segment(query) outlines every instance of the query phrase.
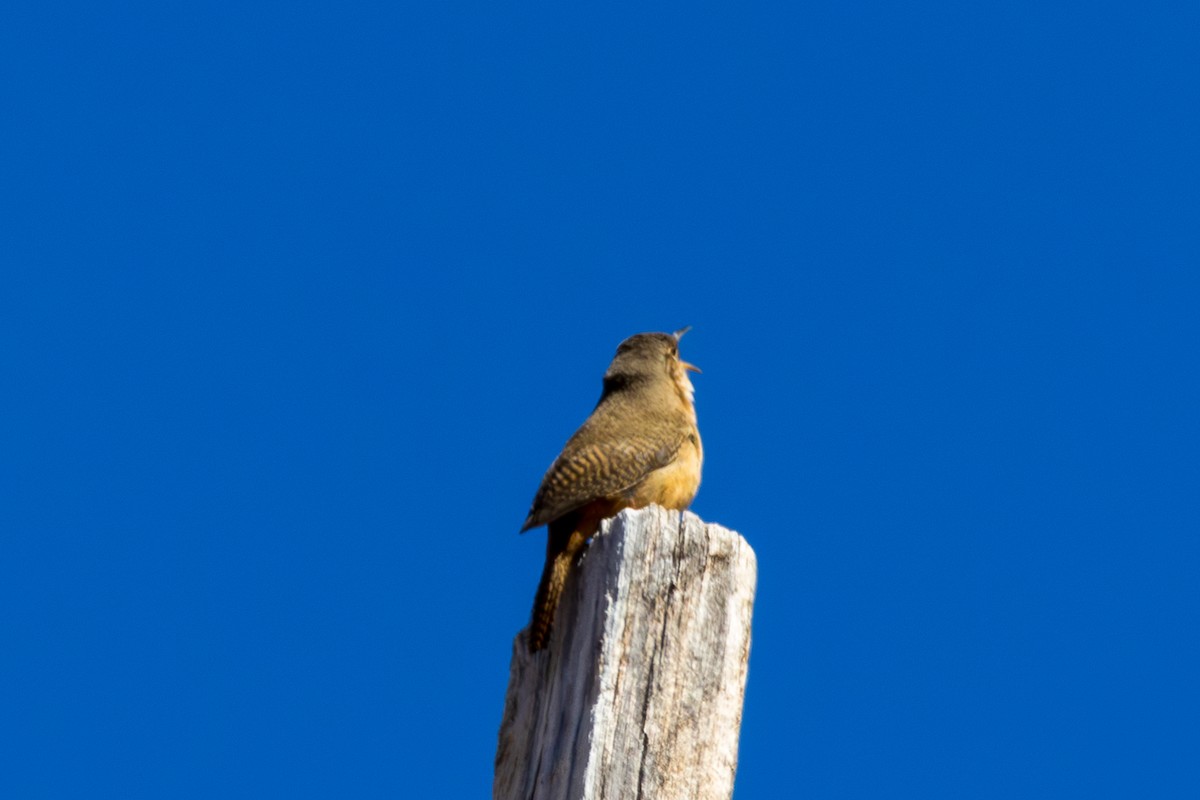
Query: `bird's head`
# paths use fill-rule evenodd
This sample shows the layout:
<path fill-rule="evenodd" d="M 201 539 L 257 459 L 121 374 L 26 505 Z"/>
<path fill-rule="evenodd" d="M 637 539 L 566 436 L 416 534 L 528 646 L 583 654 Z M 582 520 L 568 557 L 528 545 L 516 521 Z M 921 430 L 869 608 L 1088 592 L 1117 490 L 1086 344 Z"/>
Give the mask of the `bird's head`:
<path fill-rule="evenodd" d="M 686 327 L 672 334 L 660 333 L 640 333 L 625 339 L 618 347 L 615 355 L 604 377 L 605 387 L 617 388 L 650 380 L 668 379 L 674 382 L 681 390 L 686 392 L 690 401 L 694 389 L 688 377 L 687 372 L 700 372 L 699 368 L 679 359 L 679 340 L 690 328 Z"/>

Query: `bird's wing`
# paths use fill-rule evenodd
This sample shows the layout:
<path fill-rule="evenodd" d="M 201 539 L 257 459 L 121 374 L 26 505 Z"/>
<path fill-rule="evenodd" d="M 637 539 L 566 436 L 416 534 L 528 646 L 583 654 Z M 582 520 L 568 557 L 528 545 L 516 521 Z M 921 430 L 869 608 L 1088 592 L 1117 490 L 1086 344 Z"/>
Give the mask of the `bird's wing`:
<path fill-rule="evenodd" d="M 545 524 L 593 500 L 617 494 L 636 485 L 651 472 L 671 463 L 682 445 L 685 435 L 659 437 L 650 436 L 632 437 L 590 445 L 574 445 L 574 441 L 569 441 L 563 451 L 548 470 L 535 497 L 522 531 Z"/>

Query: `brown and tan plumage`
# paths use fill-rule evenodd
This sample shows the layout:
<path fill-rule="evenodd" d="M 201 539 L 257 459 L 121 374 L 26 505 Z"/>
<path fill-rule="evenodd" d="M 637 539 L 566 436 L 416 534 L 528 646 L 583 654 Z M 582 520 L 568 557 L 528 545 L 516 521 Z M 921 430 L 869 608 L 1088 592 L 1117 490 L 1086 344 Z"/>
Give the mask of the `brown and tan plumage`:
<path fill-rule="evenodd" d="M 547 560 L 534 602 L 529 639 L 530 650 L 537 651 L 545 647 L 560 596 L 572 565 L 602 520 L 626 508 L 640 508 L 653 503 L 682 510 L 692 502 L 700 482 L 702 451 L 692 398 L 694 389 L 686 373 L 699 370 L 678 358 L 678 341 L 687 328 L 674 334 L 650 333 L 635 335 L 621 343 L 605 375 L 602 395 L 591 415 L 569 440 L 544 477 L 521 531 L 548 524 Z"/>

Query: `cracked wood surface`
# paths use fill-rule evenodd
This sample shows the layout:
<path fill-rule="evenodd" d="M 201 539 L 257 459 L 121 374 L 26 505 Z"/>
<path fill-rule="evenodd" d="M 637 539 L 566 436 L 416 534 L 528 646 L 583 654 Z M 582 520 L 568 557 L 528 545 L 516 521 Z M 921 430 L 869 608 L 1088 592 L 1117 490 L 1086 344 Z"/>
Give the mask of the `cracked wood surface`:
<path fill-rule="evenodd" d="M 568 581 L 547 650 L 530 655 L 524 630 L 516 637 L 495 765 L 493 800 L 729 800 L 732 791 L 749 651 L 751 613 L 756 577 L 755 555 L 742 536 L 692 515 L 654 507 L 625 512 L 605 522 Z"/>

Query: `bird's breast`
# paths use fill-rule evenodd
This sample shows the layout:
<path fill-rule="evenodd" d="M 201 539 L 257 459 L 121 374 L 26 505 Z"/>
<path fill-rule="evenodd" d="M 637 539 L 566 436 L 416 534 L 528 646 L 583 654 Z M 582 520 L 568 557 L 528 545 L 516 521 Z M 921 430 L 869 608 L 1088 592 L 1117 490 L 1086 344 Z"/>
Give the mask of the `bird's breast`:
<path fill-rule="evenodd" d="M 698 431 L 693 430 L 693 434 L 685 442 L 671 463 L 652 472 L 630 490 L 627 500 L 629 508 L 641 508 L 653 503 L 671 509 L 684 510 L 689 506 L 697 492 L 700 484 L 703 455 Z"/>

